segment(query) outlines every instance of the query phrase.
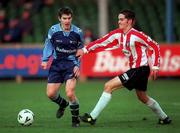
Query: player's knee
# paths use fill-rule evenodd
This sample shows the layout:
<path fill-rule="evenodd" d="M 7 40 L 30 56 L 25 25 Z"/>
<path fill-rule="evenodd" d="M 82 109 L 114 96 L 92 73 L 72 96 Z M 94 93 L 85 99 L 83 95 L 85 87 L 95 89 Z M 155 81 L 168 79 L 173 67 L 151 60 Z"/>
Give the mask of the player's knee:
<path fill-rule="evenodd" d="M 112 87 L 108 82 L 106 83 L 105 83 L 104 87 L 104 91 L 108 92 L 112 92 Z"/>
<path fill-rule="evenodd" d="M 69 99 L 73 99 L 74 95 L 74 91 L 66 91 L 66 95 Z"/>
<path fill-rule="evenodd" d="M 138 96 L 138 98 L 142 103 L 146 104 L 148 100 L 147 99 L 147 98 L 142 96 Z"/>
<path fill-rule="evenodd" d="M 50 98 L 51 99 L 55 97 L 56 94 L 57 93 L 51 90 L 49 90 L 47 89 L 46 93 L 49 99 Z"/>

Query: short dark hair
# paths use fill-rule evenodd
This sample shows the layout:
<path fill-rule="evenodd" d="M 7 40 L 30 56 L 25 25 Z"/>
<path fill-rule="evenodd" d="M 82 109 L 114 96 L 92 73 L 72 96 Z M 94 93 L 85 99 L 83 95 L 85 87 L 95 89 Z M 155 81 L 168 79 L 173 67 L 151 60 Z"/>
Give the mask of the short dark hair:
<path fill-rule="evenodd" d="M 69 7 L 63 7 L 59 9 L 58 12 L 58 17 L 62 18 L 60 17 L 64 14 L 69 15 L 70 13 L 72 17 L 73 13 L 73 12 L 71 8 Z"/>
<path fill-rule="evenodd" d="M 135 12 L 132 12 L 134 11 L 127 9 L 123 9 L 125 10 L 120 11 L 120 15 L 121 14 L 125 15 L 125 18 L 130 19 L 133 21 L 133 25 L 135 22 Z"/>

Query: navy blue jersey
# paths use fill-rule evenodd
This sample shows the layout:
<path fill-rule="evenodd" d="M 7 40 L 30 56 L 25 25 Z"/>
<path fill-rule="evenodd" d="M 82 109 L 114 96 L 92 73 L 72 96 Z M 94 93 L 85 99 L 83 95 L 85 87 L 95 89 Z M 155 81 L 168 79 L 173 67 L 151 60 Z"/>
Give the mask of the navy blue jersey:
<path fill-rule="evenodd" d="M 64 32 L 60 24 L 59 23 L 54 25 L 49 29 L 48 34 L 48 35 L 45 41 L 45 46 L 43 52 L 42 60 L 43 62 L 47 62 L 52 54 L 54 59 L 58 59 L 60 61 L 66 61 L 64 60 L 73 61 L 78 67 L 80 64 L 79 59 L 75 57 L 77 50 L 83 48 L 83 35 L 82 30 L 74 25 L 71 25 L 71 28 L 69 32 Z"/>

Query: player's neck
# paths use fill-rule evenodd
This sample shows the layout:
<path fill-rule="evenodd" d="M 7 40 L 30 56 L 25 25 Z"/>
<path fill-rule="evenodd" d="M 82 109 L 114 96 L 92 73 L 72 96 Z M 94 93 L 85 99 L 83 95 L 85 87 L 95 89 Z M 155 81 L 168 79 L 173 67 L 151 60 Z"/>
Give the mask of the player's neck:
<path fill-rule="evenodd" d="M 126 34 L 132 29 L 132 26 L 128 26 L 127 28 L 123 30 L 123 33 Z"/>

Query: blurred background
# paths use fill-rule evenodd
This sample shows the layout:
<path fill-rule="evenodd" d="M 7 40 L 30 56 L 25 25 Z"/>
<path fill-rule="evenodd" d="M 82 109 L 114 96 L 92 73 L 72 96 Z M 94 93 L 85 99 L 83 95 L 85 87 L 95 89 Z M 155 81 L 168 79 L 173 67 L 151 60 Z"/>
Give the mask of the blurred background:
<path fill-rule="evenodd" d="M 180 92 L 179 94 L 180 79 L 180 0 L 0 0 L 0 133 L 7 133 L 11 132 L 16 133 L 32 133 L 36 132 L 41 133 L 76 133 L 90 133 L 94 132 L 101 133 L 113 133 L 118 131 L 129 133 L 171 133 L 180 133 L 180 129 L 179 125 L 180 121 Z M 82 29 L 84 33 L 85 45 L 101 36 L 118 27 L 117 23 L 118 19 L 118 13 L 123 9 L 127 8 L 135 11 L 137 20 L 135 27 L 150 36 L 159 43 L 160 47 L 161 60 L 161 64 L 158 81 L 149 82 L 148 89 L 148 94 L 152 95 L 157 100 L 168 115 L 173 119 L 173 124 L 165 126 L 160 126 L 156 124 L 158 120 L 151 111 L 138 101 L 135 93 L 130 93 L 125 88 L 113 94 L 112 100 L 108 106 L 103 112 L 101 116 L 98 120 L 96 126 L 91 126 L 81 123 L 81 127 L 76 130 L 71 127 L 71 118 L 70 111 L 67 110 L 64 117 L 58 121 L 55 117 L 56 105 L 49 101 L 46 95 L 47 75 L 49 70 L 42 70 L 40 66 L 43 46 L 49 28 L 54 24 L 58 23 L 57 14 L 58 9 L 64 6 L 68 6 L 73 9 L 74 13 L 73 19 L 73 23 Z M 81 73 L 80 80 L 85 82 L 77 82 L 76 93 L 80 103 L 80 114 L 91 111 L 102 93 L 105 82 L 110 78 L 120 74 L 128 69 L 128 61 L 119 50 L 112 50 L 83 56 L 81 63 Z M 25 108 L 32 110 L 35 115 L 35 120 L 31 127 L 24 128 L 18 124 L 17 119 L 18 112 Z M 60 94 L 66 98 L 63 85 Z"/>
<path fill-rule="evenodd" d="M 57 11 L 60 7 L 67 6 L 73 9 L 74 13 L 73 19 L 73 23 L 83 29 L 85 42 L 85 45 L 94 40 L 104 35 L 113 29 L 117 28 L 118 14 L 122 9 L 130 9 L 135 11 L 137 20 L 135 27 L 150 36 L 160 44 L 161 50 L 161 69 L 160 76 L 167 77 L 180 77 L 180 11 L 178 10 L 180 7 L 180 0 L 104 0 L 8 0 L 0 0 L 0 50 L 1 54 L 0 59 L 0 79 L 17 78 L 21 77 L 29 78 L 38 77 L 43 78 L 47 76 L 47 71 L 43 71 L 40 67 L 40 63 L 43 45 L 46 36 L 49 28 L 54 24 L 58 23 L 57 15 Z M 86 59 L 82 59 L 82 66 L 81 79 L 85 79 L 88 77 L 110 77 L 119 74 L 127 69 L 127 61 L 122 57 L 124 56 L 114 51 L 110 51 L 94 55 L 90 58 L 85 56 Z M 102 61 L 110 59 L 108 64 Z"/>

